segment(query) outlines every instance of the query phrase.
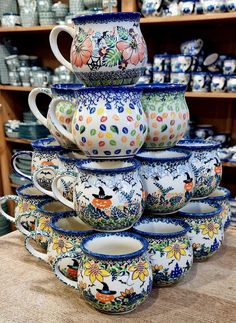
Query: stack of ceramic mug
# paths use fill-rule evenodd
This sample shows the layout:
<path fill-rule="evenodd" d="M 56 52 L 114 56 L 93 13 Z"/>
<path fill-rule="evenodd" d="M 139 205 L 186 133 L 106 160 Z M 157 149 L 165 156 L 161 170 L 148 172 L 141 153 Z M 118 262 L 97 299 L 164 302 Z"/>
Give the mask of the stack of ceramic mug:
<path fill-rule="evenodd" d="M 34 183 L 17 190 L 18 196 L 3 197 L 2 202 L 9 198 L 18 200 L 15 218 L 18 229 L 26 235 L 25 246 L 33 255 L 49 263 L 59 279 L 71 286 L 78 288 L 85 300 L 95 308 L 106 313 L 125 313 L 133 310 L 146 299 L 150 292 L 153 282 L 159 286 L 172 284 L 182 278 L 192 268 L 193 258 L 203 259 L 214 253 L 220 246 L 223 239 L 222 207 L 212 201 L 220 200 L 221 188 L 211 200 L 189 201 L 193 198 L 203 198 L 212 193 L 220 182 L 221 174 L 221 165 L 216 153 L 216 144 L 212 142 L 179 142 L 177 148 L 172 148 L 182 139 L 187 128 L 189 114 L 184 95 L 185 86 L 177 84 L 135 86 L 143 71 L 147 56 L 145 43 L 140 31 L 138 13 L 93 14 L 74 18 L 75 27 L 56 26 L 49 35 L 52 50 L 59 61 L 76 74 L 86 87 L 76 84 L 56 84 L 49 89 L 34 89 L 29 96 L 29 105 L 36 118 L 47 126 L 54 138 L 33 141 L 33 152 L 21 152 L 32 157 L 32 178 Z M 71 50 L 71 62 L 67 62 L 62 56 L 57 46 L 57 36 L 62 31 L 69 32 L 73 39 Z M 46 119 L 42 115 L 36 105 L 37 94 L 43 92 L 52 98 Z M 32 239 L 46 248 L 46 253 L 40 252 L 33 247 Z M 18 172 L 16 162 L 19 153 L 13 157 L 13 166 Z"/>

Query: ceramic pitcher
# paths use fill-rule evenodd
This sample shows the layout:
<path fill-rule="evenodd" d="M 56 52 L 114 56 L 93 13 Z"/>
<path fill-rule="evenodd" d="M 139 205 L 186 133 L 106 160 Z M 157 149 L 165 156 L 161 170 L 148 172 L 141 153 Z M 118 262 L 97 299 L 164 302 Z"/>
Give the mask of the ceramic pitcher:
<path fill-rule="evenodd" d="M 123 13 L 112 13 L 85 15 L 72 18 L 75 27 L 61 26 L 54 27 L 50 34 L 50 46 L 55 56 L 61 64 L 65 66 L 77 76 L 86 86 L 113 85 L 132 84 L 136 83 L 144 71 L 144 67 L 147 59 L 146 45 L 140 29 L 140 14 L 135 12 Z M 70 63 L 63 57 L 58 47 L 57 40 L 58 36 L 61 31 L 67 32 L 73 39 L 70 54 Z"/>
<path fill-rule="evenodd" d="M 71 125 L 72 119 L 74 112 L 74 105 L 69 102 L 75 100 L 76 96 L 76 90 L 82 86 L 81 84 L 55 84 L 51 86 L 51 89 L 47 88 L 34 88 L 30 93 L 28 99 L 28 103 L 30 108 L 32 112 L 35 116 L 44 126 L 48 128 L 50 132 L 62 147 L 69 148 L 73 148 L 73 144 L 68 140 L 62 136 L 55 126 L 52 121 L 49 113 L 47 114 L 47 118 L 44 117 L 37 106 L 36 101 L 38 94 L 44 94 L 52 98 L 62 98 L 68 101 L 64 103 L 59 103 L 56 108 L 56 115 L 61 124 L 69 131 L 71 130 Z"/>
<path fill-rule="evenodd" d="M 105 87 L 100 87 L 82 88 L 77 91 L 77 106 L 72 121 L 72 132 L 67 132 L 57 119 L 55 111 L 57 104 L 62 100 L 56 99 L 51 102 L 49 110 L 53 122 L 61 133 L 72 142 L 76 144 L 78 148 L 82 150 L 86 156 L 99 159 L 106 158 L 112 159 L 117 158 L 125 158 L 133 156 L 142 146 L 145 141 L 147 130 L 147 122 L 146 117 L 143 111 L 140 99 L 141 95 L 141 89 L 137 87 L 124 87 L 126 86 L 112 87 L 109 86 Z"/>
<path fill-rule="evenodd" d="M 196 179 L 196 183 L 194 191 L 193 198 L 201 198 L 206 197 L 211 194 L 220 183 L 222 175 L 222 166 L 217 152 L 217 148 L 221 145 L 217 142 L 207 140 L 197 139 L 185 139 L 178 142 L 177 147 L 184 149 L 192 153 L 190 160 L 191 165 Z"/>
<path fill-rule="evenodd" d="M 182 139 L 187 129 L 189 118 L 189 112 L 184 95 L 187 86 L 179 84 L 172 84 L 164 83 L 166 84 L 138 85 L 143 91 L 141 98 L 142 105 L 147 118 L 148 126 L 148 133 L 143 147 L 154 150 L 173 147 L 180 139 Z"/>
<path fill-rule="evenodd" d="M 83 254 L 70 252 L 57 258 L 54 264 L 54 271 L 57 277 L 65 283 L 79 289 L 82 296 L 91 306 L 100 311 L 109 314 L 123 314 L 132 311 L 148 297 L 152 287 L 152 270 L 149 262 L 147 253 L 148 243 L 144 238 L 132 233 L 126 232 L 112 234 L 98 233 L 85 238 L 81 241 L 80 246 Z M 64 276 L 59 269 L 60 261 L 67 257 L 74 259 L 78 262 L 78 270 L 77 283 Z"/>
<path fill-rule="evenodd" d="M 73 202 L 70 201 L 63 197 L 58 188 L 58 180 L 64 177 L 62 175 L 58 176 L 53 180 L 52 189 L 55 196 L 63 203 L 77 212 L 82 221 L 93 227 L 94 230 L 105 231 L 120 231 L 125 230 L 132 226 L 141 216 L 144 210 L 145 196 L 142 182 L 139 173 L 140 163 L 134 159 L 129 159 L 122 161 L 97 161 L 89 160 L 83 161 L 78 164 L 79 171 L 76 177 L 72 175 L 73 185 Z M 69 176 L 66 172 L 64 176 Z"/>

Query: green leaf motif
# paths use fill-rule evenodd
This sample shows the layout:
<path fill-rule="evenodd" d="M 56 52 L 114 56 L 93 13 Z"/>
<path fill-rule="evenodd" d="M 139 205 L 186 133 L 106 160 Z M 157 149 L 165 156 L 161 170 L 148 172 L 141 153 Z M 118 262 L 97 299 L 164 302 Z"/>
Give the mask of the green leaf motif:
<path fill-rule="evenodd" d="M 161 126 L 161 132 L 163 132 L 167 129 L 167 125 L 165 124 Z"/>
<path fill-rule="evenodd" d="M 79 27 L 76 39 L 79 43 L 82 43 L 85 39 L 87 37 L 87 33 L 80 27 Z"/>
<path fill-rule="evenodd" d="M 106 37 L 105 35 L 105 39 L 104 37 L 106 44 L 110 47 L 115 47 L 116 43 L 116 38 L 115 36 L 107 35 Z"/>
<path fill-rule="evenodd" d="M 80 128 L 80 134 L 82 134 L 85 130 L 85 126 L 82 125 Z"/>
<path fill-rule="evenodd" d="M 119 130 L 117 126 L 113 125 L 110 127 L 110 128 L 112 132 L 117 133 L 115 134 L 119 134 Z"/>
<path fill-rule="evenodd" d="M 105 57 L 104 58 L 105 66 L 110 67 L 117 65 L 118 61 L 119 62 L 121 58 L 121 53 L 116 49 L 109 49 Z"/>
<path fill-rule="evenodd" d="M 128 30 L 123 27 L 118 26 L 117 29 L 119 37 L 123 40 L 127 40 L 129 36 L 129 34 Z"/>

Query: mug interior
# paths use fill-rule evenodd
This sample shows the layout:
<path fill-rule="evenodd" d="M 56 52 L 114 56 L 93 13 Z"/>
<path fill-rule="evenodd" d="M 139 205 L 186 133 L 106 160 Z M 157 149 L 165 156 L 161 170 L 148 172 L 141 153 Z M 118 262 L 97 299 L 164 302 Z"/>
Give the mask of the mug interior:
<path fill-rule="evenodd" d="M 63 157 L 73 159 L 88 159 L 87 155 L 86 157 L 82 152 L 78 153 L 80 152 L 75 152 L 73 151 L 68 153 L 64 153 L 60 156 L 63 158 Z"/>
<path fill-rule="evenodd" d="M 216 197 L 224 197 L 226 194 L 224 191 L 218 188 L 217 188 L 210 194 L 209 198 Z"/>
<path fill-rule="evenodd" d="M 143 244 L 138 240 L 131 237 L 110 235 L 112 236 L 110 236 L 98 237 L 92 240 L 87 241 L 85 244 L 86 249 L 91 252 L 103 255 L 113 256 L 118 255 L 125 255 L 136 252 L 140 251 L 143 247 Z"/>
<path fill-rule="evenodd" d="M 44 211 L 52 213 L 57 212 L 63 212 L 72 211 L 71 208 L 70 208 L 58 201 L 53 201 L 51 202 L 46 203 L 42 206 L 42 210 L 44 210 Z"/>
<path fill-rule="evenodd" d="M 205 214 L 209 213 L 214 212 L 218 209 L 217 208 L 206 203 L 198 202 L 190 202 L 179 211 L 182 212 L 190 214 Z"/>
<path fill-rule="evenodd" d="M 44 194 L 36 188 L 34 187 L 29 187 L 24 189 L 20 192 L 25 195 L 36 196 L 42 196 L 46 195 Z"/>
<path fill-rule="evenodd" d="M 111 160 L 113 161 L 104 161 L 100 162 L 92 161 L 86 164 L 83 164 L 83 169 L 92 169 L 103 170 L 107 170 L 123 168 L 128 168 L 132 166 L 133 166 L 133 164 L 132 162 L 124 161 L 117 161 Z"/>
<path fill-rule="evenodd" d="M 73 216 L 69 216 L 71 217 L 60 218 L 55 224 L 59 229 L 69 231 L 86 231 L 91 230 L 91 227 L 90 227 L 81 220 L 80 219 L 79 217 Z"/>
<path fill-rule="evenodd" d="M 135 226 L 135 229 L 139 230 L 145 233 L 147 233 L 158 234 L 177 233 L 184 230 L 184 228 L 180 225 L 175 224 L 171 223 L 165 223 L 161 221 L 157 221 L 159 222 L 140 223 L 139 225 Z"/>
<path fill-rule="evenodd" d="M 138 156 L 146 158 L 161 159 L 166 159 L 186 157 L 187 155 L 186 153 L 174 151 L 162 150 L 164 151 L 145 151 L 138 153 Z"/>

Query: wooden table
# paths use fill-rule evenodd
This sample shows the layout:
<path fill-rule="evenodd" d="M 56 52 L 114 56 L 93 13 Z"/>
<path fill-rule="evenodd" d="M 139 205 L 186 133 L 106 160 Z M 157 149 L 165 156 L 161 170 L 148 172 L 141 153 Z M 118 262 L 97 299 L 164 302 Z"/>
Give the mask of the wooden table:
<path fill-rule="evenodd" d="M 125 322 L 186 323 L 204 322 L 209 323 L 236 323 L 236 230 L 228 228 L 224 244 L 219 252 L 205 262 L 195 263 L 189 275 L 181 282 L 172 287 L 160 288 L 155 288 L 148 300 L 135 311 L 126 315 L 116 316 L 109 316 L 98 312 L 88 306 L 79 296 L 77 292 L 59 281 L 51 271 L 48 265 L 28 254 L 23 245 L 23 238 L 17 231 L 0 238 L 0 323 L 74 323 L 91 322 L 95 323 L 118 322 L 127 323 Z"/>

